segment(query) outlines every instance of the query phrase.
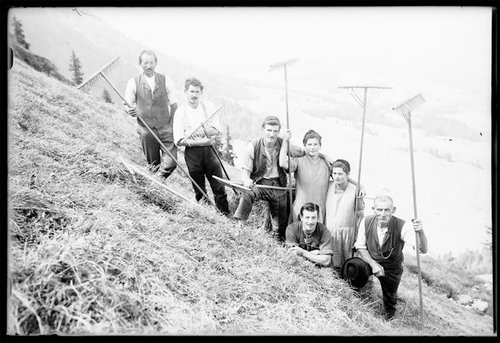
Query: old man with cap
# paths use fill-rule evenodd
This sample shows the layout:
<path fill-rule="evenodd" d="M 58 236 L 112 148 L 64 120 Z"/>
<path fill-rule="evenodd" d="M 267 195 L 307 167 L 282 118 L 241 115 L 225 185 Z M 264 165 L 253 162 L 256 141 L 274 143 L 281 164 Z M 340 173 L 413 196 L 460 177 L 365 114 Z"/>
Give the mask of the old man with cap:
<path fill-rule="evenodd" d="M 357 278 L 357 287 L 362 287 L 367 279 L 363 275 L 371 272 L 380 280 L 383 296 L 383 302 L 386 319 L 391 320 L 396 313 L 397 292 L 403 271 L 402 263 L 404 259 L 403 248 L 406 244 L 411 246 L 415 249 L 416 243 L 415 232 L 419 235 L 419 248 L 422 253 L 427 253 L 427 240 L 420 219 L 413 219 L 410 223 L 393 216 L 396 209 L 390 196 L 380 195 L 374 199 L 373 210 L 374 214 L 367 216 L 361 220 L 357 239 L 355 244 L 356 256 L 361 258 L 369 267 L 357 261 L 347 260 L 341 271 L 346 278 Z"/>

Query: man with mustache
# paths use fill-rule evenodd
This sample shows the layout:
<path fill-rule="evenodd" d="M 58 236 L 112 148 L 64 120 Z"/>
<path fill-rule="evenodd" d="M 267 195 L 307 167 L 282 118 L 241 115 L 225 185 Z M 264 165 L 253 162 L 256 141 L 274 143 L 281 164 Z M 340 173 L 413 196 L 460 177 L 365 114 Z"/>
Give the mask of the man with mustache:
<path fill-rule="evenodd" d="M 396 209 L 390 196 L 382 195 L 378 195 L 374 200 L 373 210 L 374 214 L 367 216 L 361 220 L 357 240 L 354 246 L 357 251 L 356 256 L 359 257 L 369 265 L 373 274 L 379 279 L 381 285 L 383 296 L 383 303 L 387 321 L 392 319 L 396 313 L 397 292 L 403 271 L 402 263 L 404 259 L 403 248 L 405 244 L 412 246 L 415 250 L 416 243 L 415 232 L 419 235 L 419 240 L 420 244 L 419 248 L 422 253 L 427 253 L 427 239 L 422 226 L 422 222 L 418 219 L 413 219 L 411 223 L 405 221 L 392 215 Z"/>
<path fill-rule="evenodd" d="M 194 78 L 189 78 L 185 82 L 186 103 L 181 105 L 174 120 L 173 127 L 173 132 L 175 144 L 179 146 L 185 146 L 185 160 L 191 177 L 206 195 L 205 178 L 209 181 L 214 196 L 217 208 L 225 215 L 230 215 L 225 186 L 213 178 L 213 175 L 222 178 L 222 169 L 213 147 L 216 137 L 219 133 L 219 124 L 217 119 L 213 120 L 209 126 L 204 127 L 204 137 L 186 137 L 203 124 L 209 116 L 215 112 L 215 106 L 210 102 L 200 100 L 204 87 L 198 79 Z M 193 184 L 196 200 L 200 201 L 205 195 Z"/>
<path fill-rule="evenodd" d="M 319 213 L 320 209 L 318 205 L 310 202 L 308 202 L 301 207 L 299 216 L 300 220 L 292 223 L 286 228 L 286 244 L 289 248 L 289 252 L 305 258 L 321 266 L 329 266 L 331 263 L 331 259 L 333 252 L 331 248 L 331 235 L 326 226 L 318 221 Z"/>
<path fill-rule="evenodd" d="M 168 76 L 155 72 L 157 62 L 157 58 L 154 52 L 147 50 L 143 50 L 139 56 L 139 64 L 143 71 L 142 74 L 129 80 L 126 88 L 125 97 L 128 103 L 133 105 L 132 109 L 126 106 L 126 112 L 133 117 L 140 116 L 146 123 L 163 144 L 170 153 L 164 151 L 160 144 L 143 124 L 139 119 L 137 119 L 138 125 L 137 129 L 143 150 L 148 163 L 158 169 L 160 174 L 167 179 L 175 169 L 176 165 L 177 148 L 173 141 L 172 125 L 174 114 L 177 108 L 177 99 L 174 84 Z"/>

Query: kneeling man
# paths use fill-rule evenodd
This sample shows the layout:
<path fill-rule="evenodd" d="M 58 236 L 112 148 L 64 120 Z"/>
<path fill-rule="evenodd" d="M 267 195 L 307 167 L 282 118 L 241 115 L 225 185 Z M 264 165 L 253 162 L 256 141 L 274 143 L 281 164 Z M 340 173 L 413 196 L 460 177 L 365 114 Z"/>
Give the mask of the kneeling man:
<path fill-rule="evenodd" d="M 309 202 L 301 207 L 299 216 L 300 220 L 289 224 L 286 229 L 286 245 L 290 247 L 289 251 L 305 258 L 317 264 L 325 267 L 330 265 L 333 252 L 331 248 L 331 234 L 324 224 L 318 222 L 319 210 L 319 205 Z"/>
<path fill-rule="evenodd" d="M 405 244 L 409 244 L 415 249 L 416 244 L 415 231 L 419 236 L 419 248 L 422 253 L 427 253 L 427 239 L 423 230 L 421 221 L 418 219 L 413 219 L 411 223 L 405 221 L 392 215 L 396 209 L 390 196 L 381 196 L 374 198 L 373 214 L 362 219 L 359 227 L 357 240 L 354 246 L 357 251 L 356 255 L 370 265 L 373 273 L 379 280 L 382 288 L 384 309 L 386 314 L 386 319 L 393 319 L 396 310 L 397 296 L 397 291 L 403 271 L 402 263 L 404 259 L 403 248 Z"/>

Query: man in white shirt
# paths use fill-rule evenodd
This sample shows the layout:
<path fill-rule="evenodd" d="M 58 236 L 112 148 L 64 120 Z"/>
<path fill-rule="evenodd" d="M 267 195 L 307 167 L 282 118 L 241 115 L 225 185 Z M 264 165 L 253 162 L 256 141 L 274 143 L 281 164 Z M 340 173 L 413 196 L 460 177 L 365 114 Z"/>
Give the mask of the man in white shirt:
<path fill-rule="evenodd" d="M 140 116 L 146 123 L 163 144 L 170 153 L 164 152 L 160 144 L 142 122 L 137 118 L 138 126 L 137 131 L 141 141 L 142 148 L 148 163 L 155 167 L 159 167 L 160 174 L 166 178 L 175 170 L 176 164 L 177 148 L 173 141 L 172 125 L 174 114 L 177 108 L 177 99 L 174 85 L 172 81 L 168 76 L 161 74 L 155 72 L 157 62 L 157 58 L 153 51 L 145 50 L 139 54 L 139 63 L 143 71 L 142 74 L 128 81 L 125 93 L 125 98 L 129 104 L 133 105 L 132 109 L 126 106 L 126 111 L 133 117 Z"/>
<path fill-rule="evenodd" d="M 174 119 L 173 126 L 173 131 L 174 141 L 177 146 L 185 146 L 185 159 L 189 173 L 192 178 L 206 195 L 205 176 L 209 182 L 214 195 L 217 208 L 225 215 L 229 215 L 229 208 L 225 189 L 224 185 L 216 180 L 212 176 L 214 175 L 222 178 L 222 168 L 214 149 L 213 145 L 216 137 L 220 131 L 220 127 L 217 118 L 213 118 L 208 125 L 202 128 L 202 135 L 197 135 L 188 137 L 193 131 L 201 126 L 215 111 L 215 106 L 210 102 L 200 100 L 204 88 L 201 82 L 195 78 L 190 78 L 185 81 L 185 90 L 187 102 L 180 106 Z M 203 198 L 203 194 L 197 187 L 193 185 L 197 202 Z"/>
<path fill-rule="evenodd" d="M 370 215 L 363 218 L 360 224 L 357 240 L 354 247 L 357 251 L 356 255 L 369 264 L 374 275 L 379 279 L 383 294 L 383 302 L 386 315 L 386 319 L 393 319 L 396 310 L 397 296 L 397 291 L 403 271 L 402 263 L 404 259 L 403 248 L 405 244 L 410 245 L 415 249 L 416 244 L 415 231 L 419 236 L 419 248 L 422 253 L 427 253 L 427 239 L 423 230 L 422 224 L 419 219 L 413 219 L 412 224 L 392 215 L 396 209 L 390 196 L 380 195 L 375 198 L 373 207 L 374 215 Z"/>

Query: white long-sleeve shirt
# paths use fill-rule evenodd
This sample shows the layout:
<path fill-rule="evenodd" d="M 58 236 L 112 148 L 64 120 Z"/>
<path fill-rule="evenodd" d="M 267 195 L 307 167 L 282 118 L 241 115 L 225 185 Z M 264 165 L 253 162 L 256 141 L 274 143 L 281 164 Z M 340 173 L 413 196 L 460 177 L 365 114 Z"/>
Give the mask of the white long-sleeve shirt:
<path fill-rule="evenodd" d="M 182 104 L 176 112 L 173 123 L 173 135 L 175 144 L 188 135 L 195 129 L 201 125 L 210 115 L 214 113 L 216 109 L 213 103 L 206 101 L 200 101 L 196 109 L 186 103 Z M 221 131 L 218 119 L 217 118 L 210 122 L 210 125 L 219 131 Z"/>
<path fill-rule="evenodd" d="M 410 221 L 406 221 L 402 228 L 401 238 L 405 243 L 405 247 L 408 245 L 415 249 L 416 246 L 415 231 L 413 228 L 413 223 Z M 367 249 L 366 243 L 365 230 L 365 218 L 363 218 L 360 223 L 358 232 L 358 236 L 355 245 L 354 245 L 356 249 Z M 388 228 L 382 228 L 377 223 L 377 233 L 380 247 L 382 247 Z"/>
<path fill-rule="evenodd" d="M 135 77 L 129 80 L 127 84 L 124 97 L 129 104 L 135 106 L 136 102 L 136 88 Z M 168 94 L 168 98 L 171 105 L 178 102 L 178 98 L 177 91 L 172 80 L 169 76 L 163 74 L 165 77 L 165 86 L 167 90 Z M 144 76 L 146 80 L 153 91 L 155 88 L 155 74 L 151 77 Z"/>

